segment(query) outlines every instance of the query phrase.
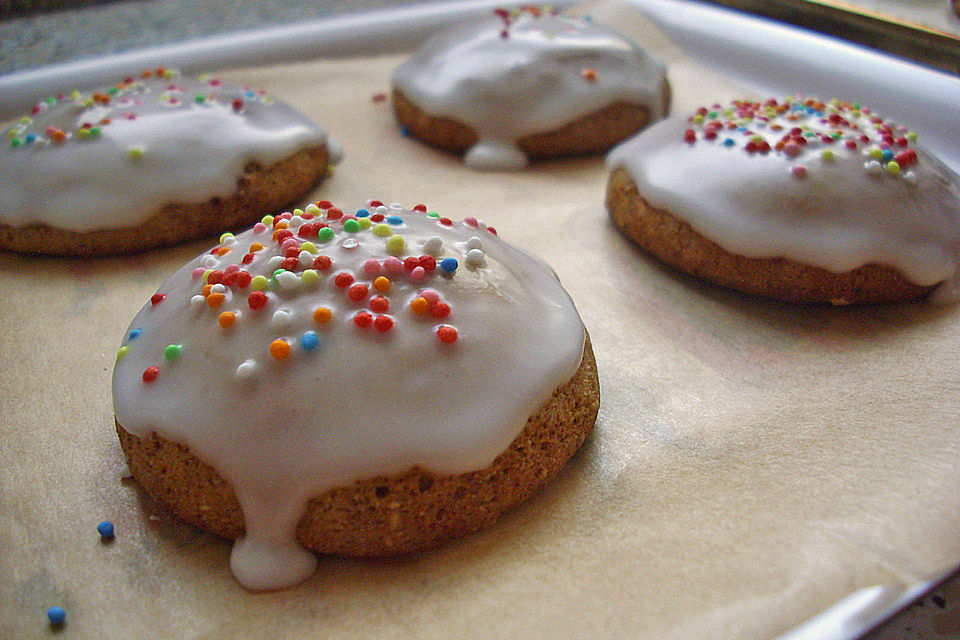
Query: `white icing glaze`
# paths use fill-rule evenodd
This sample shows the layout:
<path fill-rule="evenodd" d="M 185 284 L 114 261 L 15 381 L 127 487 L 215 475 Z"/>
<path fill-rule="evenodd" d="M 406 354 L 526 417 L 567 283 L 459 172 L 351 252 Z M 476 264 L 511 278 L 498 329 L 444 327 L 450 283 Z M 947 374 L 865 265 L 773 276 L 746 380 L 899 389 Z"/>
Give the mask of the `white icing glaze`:
<path fill-rule="evenodd" d="M 186 445 L 232 484 L 243 508 L 248 536 L 234 547 L 230 566 L 243 585 L 253 589 L 280 588 L 297 582 L 313 571 L 314 559 L 294 542 L 294 531 L 308 497 L 362 478 L 401 473 L 416 465 L 439 474 L 456 474 L 488 466 L 521 431 L 527 418 L 577 371 L 586 335 L 576 309 L 551 269 L 540 260 L 500 240 L 483 223 L 470 218 L 459 224 L 396 207 L 373 210 L 401 219 L 350 232 L 348 218 L 333 220 L 313 205 L 305 213 L 332 225 L 333 239 L 311 238 L 315 247 L 286 239 L 291 270 L 278 273 L 273 284 L 256 278 L 249 285 L 214 283 L 204 298 L 203 271 L 219 274 L 230 265 L 239 265 L 250 274 L 270 276 L 284 259 L 282 245 L 272 240 L 273 229 L 261 224 L 235 238 L 226 233 L 219 248 L 229 253 L 200 255 L 172 276 L 132 322 L 114 370 L 113 390 L 116 418 L 125 429 L 143 438 L 155 433 Z M 336 281 L 344 271 L 370 290 L 356 302 Z M 414 311 L 410 303 L 421 296 L 438 311 L 443 303 L 451 307 L 447 318 Z M 377 317 L 362 329 L 353 319 L 364 310 L 393 320 L 390 330 L 380 331 Z M 283 338 L 292 350 L 282 361 L 271 356 L 271 343 Z M 266 306 L 251 309 L 248 298 L 258 286 L 265 286 Z M 431 271 L 429 257 L 407 269 L 398 259 L 433 254 L 438 265 Z M 308 237 L 317 233 L 301 226 L 302 216 L 292 216 L 289 228 Z M 224 330 L 217 319 L 224 311 L 236 314 L 235 322 Z M 245 265 L 242 260 L 255 241 L 266 245 Z M 323 324 L 313 316 L 318 306 L 329 309 L 332 317 Z M 377 272 L 391 281 L 388 293 L 376 290 Z M 333 265 L 325 271 L 313 266 L 319 255 L 329 256 Z M 458 331 L 454 342 L 441 341 L 439 327 Z M 157 378 L 146 383 L 142 374 L 151 366 L 158 367 Z M 390 309 L 379 312 L 374 295 L 386 297 Z M 445 258 L 459 261 L 453 273 L 444 271 Z M 180 345 L 176 358 L 166 359 L 168 345 Z M 218 293 L 225 297 L 215 309 L 208 302 Z"/>
<path fill-rule="evenodd" d="M 666 110 L 665 97 L 666 78 L 663 65 L 620 35 L 586 20 L 528 11 L 511 14 L 499 10 L 484 17 L 465 22 L 435 36 L 394 72 L 393 85 L 417 106 L 432 115 L 449 117 L 471 126 L 479 135 L 478 143 L 465 154 L 466 165 L 479 169 L 514 169 L 526 166 L 527 158 L 515 145 L 515 141 L 528 135 L 551 131 L 615 102 L 624 101 L 645 106 L 652 122 L 662 117 Z"/>
<path fill-rule="evenodd" d="M 0 222 L 14 227 L 42 223 L 61 229 L 85 232 L 99 229 L 134 227 L 150 218 L 166 203 L 195 203 L 232 193 L 245 165 L 254 159 L 267 166 L 305 148 L 318 146 L 326 141 L 326 134 L 306 117 L 260 91 L 226 84 L 217 79 L 189 79 L 169 71 L 87 94 L 77 93 L 37 104 L 32 115 L 23 117 L 6 130 L 5 148 L 0 151 Z M 97 136 L 83 131 L 85 124 L 96 127 Z"/>
<path fill-rule="evenodd" d="M 688 222 L 694 229 L 732 253 L 753 257 L 783 257 L 836 272 L 844 272 L 873 262 L 893 266 L 918 285 L 931 285 L 956 278 L 960 261 L 960 188 L 954 173 L 915 145 L 913 134 L 867 110 L 833 100 L 827 104 L 795 98 L 748 113 L 753 103 L 741 102 L 739 106 L 701 108 L 693 117 L 666 120 L 613 149 L 606 160 L 609 167 L 627 169 L 644 200 Z M 807 143 L 792 141 L 777 148 L 782 138 L 797 127 Z M 747 150 L 745 145 L 752 140 L 755 145 L 769 144 L 770 149 Z M 822 136 L 838 137 L 828 144 Z"/>

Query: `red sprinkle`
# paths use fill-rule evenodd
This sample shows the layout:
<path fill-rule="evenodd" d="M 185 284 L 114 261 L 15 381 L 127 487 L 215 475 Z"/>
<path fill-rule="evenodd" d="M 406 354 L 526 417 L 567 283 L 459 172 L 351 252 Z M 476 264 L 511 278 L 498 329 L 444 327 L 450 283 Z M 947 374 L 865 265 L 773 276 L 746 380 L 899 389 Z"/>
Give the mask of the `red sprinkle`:
<path fill-rule="evenodd" d="M 381 296 L 376 296 L 370 300 L 370 308 L 374 311 L 378 313 L 384 313 L 388 311 L 389 307 L 389 303 L 387 299 Z"/>
<path fill-rule="evenodd" d="M 448 218 L 440 218 L 439 220 L 440 224 L 447 226 L 452 226 L 453 224 L 452 220 Z"/>
<path fill-rule="evenodd" d="M 208 276 L 207 283 L 212 285 L 213 284 L 217 284 L 222 282 L 223 276 L 223 272 L 219 270 L 216 270 L 211 272 Z"/>
<path fill-rule="evenodd" d="M 345 288 L 351 285 L 354 281 L 354 277 L 350 273 L 346 272 L 340 272 L 335 276 L 334 281 L 335 285 L 341 288 Z"/>
<path fill-rule="evenodd" d="M 343 216 L 343 212 L 338 208 L 333 207 L 333 208 L 328 209 L 327 214 L 327 218 L 336 220 Z"/>
<path fill-rule="evenodd" d="M 351 285 L 348 291 L 348 297 L 355 302 L 359 302 L 366 298 L 369 290 L 366 284 L 359 283 Z"/>
<path fill-rule="evenodd" d="M 328 200 L 321 200 L 316 203 L 319 208 L 324 209 L 329 209 L 333 207 L 333 203 Z"/>
<path fill-rule="evenodd" d="M 696 141 L 696 132 L 692 129 L 687 129 L 684 133 L 684 141 L 689 142 L 687 143 L 692 143 Z"/>
<path fill-rule="evenodd" d="M 245 264 L 250 264 L 253 260 L 255 256 L 253 253 L 247 253 L 242 259 L 242 263 Z"/>
<path fill-rule="evenodd" d="M 440 341 L 446 344 L 453 344 L 458 338 L 458 334 L 456 329 L 449 325 L 441 325 L 437 330 L 437 335 Z"/>
<path fill-rule="evenodd" d="M 359 313 L 354 316 L 354 323 L 359 327 L 364 328 L 370 326 L 373 320 L 373 316 L 369 313 L 364 311 Z"/>
<path fill-rule="evenodd" d="M 388 316 L 384 315 L 380 315 L 375 318 L 374 325 L 377 330 L 381 332 L 386 332 L 392 329 L 393 325 L 393 320 Z"/>
<path fill-rule="evenodd" d="M 236 275 L 236 286 L 242 289 L 247 287 L 251 284 L 252 280 L 252 276 L 249 272 L 245 271 L 239 271 Z"/>
<path fill-rule="evenodd" d="M 154 366 L 150 366 L 145 369 L 142 377 L 144 382 L 148 383 L 152 382 L 158 377 L 159 371 L 158 367 Z"/>
<path fill-rule="evenodd" d="M 324 255 L 318 255 L 314 260 L 313 265 L 315 269 L 322 271 L 326 270 L 330 268 L 332 264 L 332 260 L 328 256 Z"/>
<path fill-rule="evenodd" d="M 161 303 L 165 299 L 166 295 L 158 293 L 151 296 L 150 300 L 152 305 L 155 306 Z"/>
<path fill-rule="evenodd" d="M 412 256 L 405 259 L 404 258 L 403 265 L 406 270 L 411 271 L 420 265 L 420 259 Z"/>
<path fill-rule="evenodd" d="M 232 107 L 235 112 L 239 112 L 244 108 L 244 104 L 243 99 L 237 98 L 232 101 Z"/>
<path fill-rule="evenodd" d="M 433 271 L 436 267 L 436 260 L 433 256 L 429 255 L 424 255 L 419 257 L 419 266 L 423 267 L 427 271 Z"/>
<path fill-rule="evenodd" d="M 489 226 L 485 229 L 489 232 L 494 235 L 497 235 L 497 232 L 495 228 L 491 226 Z"/>
<path fill-rule="evenodd" d="M 295 257 L 286 257 L 281 264 L 282 268 L 288 271 L 294 271 L 298 267 L 299 263 L 298 259 Z"/>
<path fill-rule="evenodd" d="M 261 291 L 254 291 L 249 294 L 248 299 L 248 304 L 250 308 L 255 310 L 264 307 L 267 303 L 268 299 L 265 293 Z"/>
<path fill-rule="evenodd" d="M 382 92 L 374 93 L 371 98 L 374 103 L 381 103 L 387 101 L 387 94 Z"/>
<path fill-rule="evenodd" d="M 424 204 L 418 204 L 413 207 L 413 211 L 417 211 L 422 213 L 426 213 L 427 209 L 426 205 Z"/>
<path fill-rule="evenodd" d="M 372 200 L 370 201 L 369 202 L 369 206 L 374 207 L 383 206 L 383 202 L 378 200 Z"/>
<path fill-rule="evenodd" d="M 382 222 L 385 218 L 382 214 L 376 213 L 370 216 L 370 218 L 372 222 Z"/>
<path fill-rule="evenodd" d="M 430 312 L 433 317 L 437 319 L 442 319 L 446 317 L 450 314 L 451 308 L 446 302 L 441 301 L 433 305 Z"/>

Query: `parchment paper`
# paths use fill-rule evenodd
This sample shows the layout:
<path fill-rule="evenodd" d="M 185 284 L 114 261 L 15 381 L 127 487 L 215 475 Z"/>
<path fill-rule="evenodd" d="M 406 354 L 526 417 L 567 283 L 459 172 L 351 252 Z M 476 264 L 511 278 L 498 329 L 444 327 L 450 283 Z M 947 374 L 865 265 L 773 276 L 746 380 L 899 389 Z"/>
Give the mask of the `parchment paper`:
<path fill-rule="evenodd" d="M 0 638 L 46 637 L 45 608 L 56 603 L 68 610 L 64 638 L 606 637 L 771 639 L 858 589 L 884 583 L 895 589 L 943 571 L 960 559 L 960 383 L 960 308 L 914 304 L 848 309 L 783 305 L 722 290 L 665 268 L 632 246 L 610 223 L 601 203 L 606 173 L 599 158 L 551 162 L 522 173 L 475 173 L 448 156 L 399 135 L 388 104 L 373 102 L 399 58 L 308 63 L 231 72 L 226 77 L 260 86 L 311 114 L 345 145 L 347 159 L 313 194 L 352 207 L 371 197 L 412 205 L 421 202 L 455 219 L 474 214 L 497 227 L 502 237 L 535 252 L 552 264 L 575 300 L 592 338 L 600 369 L 602 404 L 594 435 L 553 484 L 489 529 L 428 553 L 388 561 L 324 558 L 314 579 L 286 592 L 251 594 L 235 583 L 228 570 L 229 543 L 193 530 L 160 510 L 131 482 L 120 482 L 121 456 L 113 428 L 109 379 L 117 347 L 129 320 L 169 274 L 213 240 L 111 260 L 57 260 L 0 253 L 0 416 Z M 666 47 L 677 109 L 742 93 Z M 596 10 L 642 40 L 665 46 L 640 20 Z M 116 541 L 102 545 L 94 527 L 105 518 L 116 523 Z"/>

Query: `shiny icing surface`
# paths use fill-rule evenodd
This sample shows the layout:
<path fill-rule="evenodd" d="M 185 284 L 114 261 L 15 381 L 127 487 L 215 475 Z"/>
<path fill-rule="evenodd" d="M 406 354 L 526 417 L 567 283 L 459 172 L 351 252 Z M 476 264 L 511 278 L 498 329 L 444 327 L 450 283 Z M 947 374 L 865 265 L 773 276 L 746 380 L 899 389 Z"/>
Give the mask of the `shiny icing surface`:
<path fill-rule="evenodd" d="M 645 201 L 678 217 L 731 253 L 754 257 L 782 257 L 841 273 L 873 262 L 893 266 L 918 285 L 931 285 L 947 281 L 945 289 L 953 289 L 960 264 L 960 191 L 955 174 L 916 145 L 916 135 L 864 108 L 835 100 L 825 103 L 810 99 L 794 98 L 762 102 L 741 101 L 701 108 L 692 116 L 664 121 L 613 149 L 607 159 L 608 166 L 627 170 Z"/>
<path fill-rule="evenodd" d="M 651 123 L 664 116 L 666 79 L 663 65 L 618 34 L 590 22 L 529 8 L 513 13 L 501 9 L 476 20 L 465 22 L 435 36 L 394 72 L 393 85 L 421 109 L 432 115 L 449 117 L 472 127 L 480 137 L 476 145 L 466 152 L 465 164 L 478 169 L 522 168 L 528 162 L 524 153 L 515 146 L 516 140 L 532 134 L 551 131 L 620 100 L 645 106 Z"/>
<path fill-rule="evenodd" d="M 322 201 L 305 209 L 265 220 L 240 236 L 224 235 L 220 244 L 174 273 L 133 320 L 119 353 L 112 382 L 116 419 L 127 430 L 143 438 L 153 433 L 183 444 L 231 483 L 243 508 L 248 535 L 234 546 L 230 566 L 241 583 L 252 589 L 280 588 L 298 582 L 314 571 L 315 557 L 295 543 L 295 528 L 309 497 L 369 476 L 401 474 L 416 465 L 439 474 L 457 474 L 486 467 L 511 444 L 528 419 L 578 369 L 586 336 L 577 311 L 548 264 L 500 240 L 493 229 L 472 217 L 458 223 L 432 213 L 374 202 L 350 216 Z"/>
<path fill-rule="evenodd" d="M 326 143 L 326 134 L 309 119 L 261 91 L 230 85 L 215 78 L 190 79 L 170 70 L 157 69 L 90 93 L 74 92 L 40 101 L 29 114 L 7 126 L 4 148 L 0 150 L 0 223 L 16 227 L 39 223 L 80 232 L 137 226 L 157 213 L 166 203 L 196 203 L 232 194 L 247 162 L 256 160 L 266 167 L 302 149 Z"/>

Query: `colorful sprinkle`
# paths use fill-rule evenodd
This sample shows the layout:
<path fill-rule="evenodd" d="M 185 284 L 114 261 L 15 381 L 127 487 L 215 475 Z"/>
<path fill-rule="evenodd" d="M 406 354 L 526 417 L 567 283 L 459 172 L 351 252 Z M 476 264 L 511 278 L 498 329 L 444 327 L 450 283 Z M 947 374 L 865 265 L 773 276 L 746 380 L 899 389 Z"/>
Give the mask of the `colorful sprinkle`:
<path fill-rule="evenodd" d="M 148 383 L 155 381 L 159 374 L 159 369 L 155 366 L 150 366 L 145 369 L 142 376 L 143 382 Z"/>
<path fill-rule="evenodd" d="M 332 312 L 328 308 L 324 307 L 319 307 L 314 310 L 313 316 L 314 321 L 320 324 L 324 324 L 330 321 L 332 316 Z"/>
<path fill-rule="evenodd" d="M 97 530 L 102 539 L 110 540 L 115 537 L 115 529 L 113 524 L 108 520 L 100 522 L 97 526 Z"/>
<path fill-rule="evenodd" d="M 50 625 L 56 627 L 61 627 L 65 624 L 66 618 L 66 612 L 64 608 L 59 606 L 52 606 L 47 609 L 46 614 Z"/>
<path fill-rule="evenodd" d="M 277 360 L 280 361 L 284 360 L 289 357 L 291 349 L 288 343 L 282 339 L 277 339 L 270 343 L 269 351 L 272 357 Z"/>
<path fill-rule="evenodd" d="M 456 329 L 449 325 L 440 325 L 437 329 L 437 336 L 440 341 L 445 344 L 452 344 L 456 342 L 458 338 L 458 333 Z"/>
<path fill-rule="evenodd" d="M 302 335 L 300 339 L 300 345 L 302 349 L 308 352 L 313 351 L 319 344 L 320 340 L 318 335 L 315 331 L 309 330 Z"/>

